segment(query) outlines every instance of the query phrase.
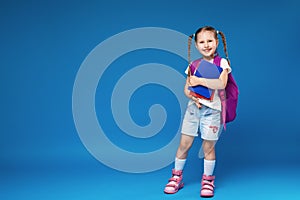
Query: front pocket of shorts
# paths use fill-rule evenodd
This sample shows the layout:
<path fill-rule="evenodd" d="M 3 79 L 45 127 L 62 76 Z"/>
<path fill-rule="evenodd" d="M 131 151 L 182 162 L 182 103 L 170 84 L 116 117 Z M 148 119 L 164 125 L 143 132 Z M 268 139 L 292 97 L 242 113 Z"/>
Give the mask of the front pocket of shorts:
<path fill-rule="evenodd" d="M 219 115 L 220 113 L 220 111 L 213 109 L 207 109 L 203 114 L 205 117 L 210 116 Z"/>
<path fill-rule="evenodd" d="M 190 115 L 194 115 L 196 112 L 196 107 L 194 102 L 193 101 L 189 101 L 187 109 L 187 113 L 188 111 Z"/>

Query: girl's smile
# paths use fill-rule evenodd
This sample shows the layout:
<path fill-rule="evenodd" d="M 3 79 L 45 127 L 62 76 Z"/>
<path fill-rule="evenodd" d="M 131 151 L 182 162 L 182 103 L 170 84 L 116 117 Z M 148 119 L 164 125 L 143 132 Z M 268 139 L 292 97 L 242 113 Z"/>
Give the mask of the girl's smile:
<path fill-rule="evenodd" d="M 195 43 L 197 50 L 198 48 L 199 53 L 201 53 L 205 59 L 209 59 L 213 57 L 218 45 L 218 40 L 216 40 L 214 33 L 210 31 L 202 31 L 204 32 L 199 32 L 197 36 L 197 42 Z"/>

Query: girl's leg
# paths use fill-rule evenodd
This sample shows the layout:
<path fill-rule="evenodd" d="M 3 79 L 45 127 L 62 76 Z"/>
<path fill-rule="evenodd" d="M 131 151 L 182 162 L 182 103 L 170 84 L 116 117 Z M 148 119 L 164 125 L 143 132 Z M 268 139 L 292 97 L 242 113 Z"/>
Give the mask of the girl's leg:
<path fill-rule="evenodd" d="M 215 154 L 215 141 L 211 141 L 205 140 L 203 142 L 204 160 L 204 174 L 208 176 L 214 175 L 213 174 L 215 166 L 216 155 Z"/>
<path fill-rule="evenodd" d="M 181 159 L 185 159 L 187 158 L 188 152 L 192 145 L 194 140 L 194 137 L 192 136 L 187 135 L 183 134 L 182 133 L 180 144 L 177 151 L 176 156 L 176 158 Z"/>
<path fill-rule="evenodd" d="M 193 143 L 195 137 L 183 134 L 182 133 L 180 144 L 177 151 L 175 161 L 175 167 L 174 169 L 178 171 L 179 170 L 183 170 L 185 164 L 189 149 L 190 149 Z"/>
<path fill-rule="evenodd" d="M 215 160 L 216 158 L 215 151 L 215 147 L 216 141 L 203 140 L 203 144 L 202 142 L 204 154 L 204 159 L 209 160 Z"/>
<path fill-rule="evenodd" d="M 213 176 L 214 171 L 215 167 L 216 158 L 215 149 L 215 145 L 219 138 L 220 134 L 222 130 L 221 121 L 221 113 L 220 111 L 209 108 L 201 110 L 203 111 L 202 116 L 201 114 L 202 119 L 200 122 L 201 139 L 202 137 L 203 139 L 202 147 L 203 151 L 204 163 L 204 172 L 202 177 L 202 181 L 201 186 L 202 184 L 200 195 L 204 197 L 210 197 L 214 196 L 214 182 L 215 176 Z"/>
<path fill-rule="evenodd" d="M 185 164 L 189 149 L 190 149 L 194 140 L 194 138 L 195 137 L 182 134 L 180 144 L 177 151 L 175 161 L 175 167 L 172 171 L 172 176 L 169 180 L 168 184 L 166 186 L 164 192 L 168 194 L 173 194 L 175 193 L 184 186 L 183 182 L 182 181 L 183 176 L 182 175 L 183 169 Z"/>
<path fill-rule="evenodd" d="M 211 141 L 205 140 L 203 141 L 204 161 L 204 172 L 203 174 L 202 181 L 201 196 L 206 197 L 210 197 L 214 196 L 214 181 L 215 177 L 213 175 L 214 170 L 215 166 L 216 155 L 215 154 L 215 141 Z"/>

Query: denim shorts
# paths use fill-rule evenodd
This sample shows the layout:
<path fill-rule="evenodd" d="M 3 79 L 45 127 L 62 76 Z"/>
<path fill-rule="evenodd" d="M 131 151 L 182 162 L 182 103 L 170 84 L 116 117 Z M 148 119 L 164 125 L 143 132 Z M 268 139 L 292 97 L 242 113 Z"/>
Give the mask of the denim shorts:
<path fill-rule="evenodd" d="M 201 132 L 201 138 L 205 140 L 211 140 L 215 141 L 218 140 L 223 128 L 223 126 L 221 123 L 221 111 L 216 110 L 208 107 L 202 104 L 200 105 L 203 106 L 199 109 L 194 102 L 195 101 L 189 100 L 187 108 L 184 117 L 182 125 L 182 134 L 197 137 L 199 132 L 200 134 Z"/>

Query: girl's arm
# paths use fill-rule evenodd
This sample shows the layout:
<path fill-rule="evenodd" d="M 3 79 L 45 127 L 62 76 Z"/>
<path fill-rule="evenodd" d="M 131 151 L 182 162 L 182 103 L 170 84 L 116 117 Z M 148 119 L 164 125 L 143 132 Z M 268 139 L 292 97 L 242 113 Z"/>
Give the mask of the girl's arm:
<path fill-rule="evenodd" d="M 189 98 L 193 100 L 196 104 L 199 109 L 201 106 L 201 105 L 197 97 L 195 97 L 190 94 L 190 90 L 188 88 L 190 85 L 190 77 L 188 76 L 186 80 L 186 83 L 184 87 L 184 94 Z"/>
<path fill-rule="evenodd" d="M 211 89 L 223 89 L 226 87 L 228 78 L 228 73 L 232 72 L 231 71 L 231 69 L 229 65 L 227 60 L 222 58 L 221 63 L 220 63 L 223 68 L 223 70 L 218 79 L 212 79 L 200 78 L 195 76 L 191 76 L 190 79 L 190 85 L 192 86 L 201 85 L 207 87 Z"/>
<path fill-rule="evenodd" d="M 202 85 L 203 86 L 207 87 L 211 89 L 225 89 L 226 85 L 227 85 L 228 75 L 228 69 L 224 69 L 220 75 L 219 79 L 212 79 L 202 78 L 194 76 L 191 76 L 189 80 L 190 86 Z"/>
<path fill-rule="evenodd" d="M 184 93 L 188 98 L 192 98 L 192 95 L 190 95 L 190 90 L 189 92 L 188 88 L 190 85 L 190 78 L 191 77 L 187 76 L 186 83 L 184 87 Z"/>

